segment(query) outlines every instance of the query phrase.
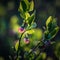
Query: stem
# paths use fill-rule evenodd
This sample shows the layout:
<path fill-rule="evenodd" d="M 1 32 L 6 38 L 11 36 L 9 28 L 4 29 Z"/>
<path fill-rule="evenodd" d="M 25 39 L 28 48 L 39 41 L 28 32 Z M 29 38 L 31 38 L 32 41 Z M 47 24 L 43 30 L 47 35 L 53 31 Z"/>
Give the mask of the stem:
<path fill-rule="evenodd" d="M 40 51 L 39 54 L 36 56 L 35 56 L 33 60 L 36 60 L 37 58 L 40 54 Z"/>
<path fill-rule="evenodd" d="M 27 30 L 25 31 L 24 33 L 21 34 L 20 38 L 19 38 L 19 46 L 18 45 L 17 56 L 15 60 L 17 60 L 18 57 L 19 56 L 19 52 L 21 47 L 20 47 L 20 42 L 23 35 L 26 31 L 29 31 Z M 31 29 L 28 29 L 31 30 Z M 23 51 L 22 52 L 23 52 Z M 24 53 L 23 54 L 24 54 Z"/>
<path fill-rule="evenodd" d="M 40 56 L 41 52 L 42 52 L 46 49 L 41 49 L 43 50 L 40 50 L 39 54 L 32 59 L 35 60 Z"/>
<path fill-rule="evenodd" d="M 40 42 L 43 42 L 41 41 L 29 52 L 28 55 L 29 55 L 39 46 Z"/>
<path fill-rule="evenodd" d="M 20 38 L 19 38 L 19 46 L 18 46 L 17 56 L 15 60 L 17 60 L 18 57 L 19 56 L 19 51 L 20 51 L 20 42 L 23 35 L 26 31 L 29 31 L 27 30 L 25 31 L 24 33 L 21 34 Z M 29 56 L 39 46 L 40 42 L 43 42 L 43 41 L 41 41 L 28 53 Z M 31 29 L 29 29 L 30 31 Z M 23 52 L 23 51 L 22 51 Z M 23 54 L 24 54 L 24 53 Z"/>
<path fill-rule="evenodd" d="M 20 47 L 20 43 L 23 33 L 22 33 L 19 39 L 19 44 L 17 52 L 17 56 L 15 60 L 17 60 L 17 59 L 19 55 Z"/>

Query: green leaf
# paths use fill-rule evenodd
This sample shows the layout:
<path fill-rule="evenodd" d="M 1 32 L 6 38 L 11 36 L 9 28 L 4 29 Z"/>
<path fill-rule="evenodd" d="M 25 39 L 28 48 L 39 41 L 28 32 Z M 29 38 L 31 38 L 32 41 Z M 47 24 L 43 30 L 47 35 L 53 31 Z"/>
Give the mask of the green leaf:
<path fill-rule="evenodd" d="M 33 0 L 30 2 L 30 7 L 29 11 L 33 11 L 34 9 L 34 4 Z"/>
<path fill-rule="evenodd" d="M 52 28 L 58 27 L 57 26 L 57 22 L 56 18 L 53 18 L 52 25 L 53 27 Z"/>
<path fill-rule="evenodd" d="M 57 22 L 55 17 L 54 19 L 51 15 L 47 20 L 46 23 L 46 27 L 48 31 L 49 29 L 49 32 L 53 31 L 57 26 Z"/>
<path fill-rule="evenodd" d="M 30 14 L 28 12 L 24 12 L 19 15 L 26 20 L 26 18 L 27 20 L 29 16 L 30 18 Z"/>
<path fill-rule="evenodd" d="M 20 3 L 18 10 L 19 12 L 23 12 L 23 10 L 21 2 Z"/>
<path fill-rule="evenodd" d="M 27 31 L 26 30 L 25 34 L 33 34 L 34 32 L 34 30 L 32 29 Z"/>
<path fill-rule="evenodd" d="M 26 17 L 24 12 L 21 12 L 20 16 L 25 19 Z"/>
<path fill-rule="evenodd" d="M 49 17 L 46 22 L 46 28 L 50 23 L 51 25 L 52 20 L 52 16 L 49 16 Z"/>
<path fill-rule="evenodd" d="M 27 9 L 26 3 L 22 0 L 20 3 L 19 9 L 21 13 L 22 12 L 24 11 L 24 13 Z"/>
<path fill-rule="evenodd" d="M 31 16 L 30 15 L 27 11 L 25 14 L 26 17 L 24 18 L 27 19 Z"/>
<path fill-rule="evenodd" d="M 37 25 L 34 21 L 29 28 L 31 29 L 36 27 Z"/>
<path fill-rule="evenodd" d="M 15 50 L 17 51 L 18 50 L 19 42 L 18 40 L 15 45 Z"/>
<path fill-rule="evenodd" d="M 28 0 L 24 0 L 25 3 L 27 7 L 27 12 L 29 9 L 29 4 L 30 4 Z"/>
<path fill-rule="evenodd" d="M 34 21 L 35 17 L 35 11 L 27 20 L 29 25 L 32 25 L 30 24 Z"/>
<path fill-rule="evenodd" d="M 43 34 L 41 29 L 34 29 L 34 33 L 32 34 L 31 39 L 36 41 L 36 44 L 39 40 L 40 42 L 41 37 L 42 39 Z"/>
<path fill-rule="evenodd" d="M 44 33 L 45 37 L 46 40 L 50 40 L 55 37 L 58 31 L 59 31 L 59 27 L 56 27 L 54 30 L 49 33 L 49 31 L 45 31 Z"/>
<path fill-rule="evenodd" d="M 59 27 L 57 27 L 50 33 L 51 37 L 50 39 L 54 38 L 59 30 Z"/>
<path fill-rule="evenodd" d="M 50 38 L 49 33 L 49 31 L 47 29 L 44 33 L 44 37 L 46 41 L 47 40 Z"/>

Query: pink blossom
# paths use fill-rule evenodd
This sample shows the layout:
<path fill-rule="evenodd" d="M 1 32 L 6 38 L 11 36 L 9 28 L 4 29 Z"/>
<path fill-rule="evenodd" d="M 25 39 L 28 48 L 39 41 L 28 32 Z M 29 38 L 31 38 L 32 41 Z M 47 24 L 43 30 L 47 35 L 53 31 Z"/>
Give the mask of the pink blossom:
<path fill-rule="evenodd" d="M 25 29 L 21 27 L 18 29 L 19 33 L 24 33 L 25 31 Z"/>
<path fill-rule="evenodd" d="M 24 42 L 25 44 L 29 44 L 30 43 L 29 39 L 24 38 Z"/>

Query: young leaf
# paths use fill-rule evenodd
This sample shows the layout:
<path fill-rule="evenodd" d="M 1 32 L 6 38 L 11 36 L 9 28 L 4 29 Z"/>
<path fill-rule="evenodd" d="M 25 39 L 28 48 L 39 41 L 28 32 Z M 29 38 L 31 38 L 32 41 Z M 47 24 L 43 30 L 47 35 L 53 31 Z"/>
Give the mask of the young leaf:
<path fill-rule="evenodd" d="M 54 38 L 59 30 L 59 27 L 57 27 L 50 33 L 51 37 L 50 39 Z"/>
<path fill-rule="evenodd" d="M 52 21 L 49 25 L 48 28 L 49 32 L 53 31 L 57 26 L 57 23 L 55 18 L 54 17 Z"/>
<path fill-rule="evenodd" d="M 53 31 L 49 33 L 49 31 L 45 31 L 44 33 L 45 37 L 46 40 L 50 40 L 55 37 L 58 31 L 59 31 L 59 27 L 56 27 Z"/>
<path fill-rule="evenodd" d="M 56 18 L 52 18 L 52 16 L 51 16 L 47 19 L 46 24 L 46 26 L 49 31 L 49 32 L 53 31 L 56 26 L 57 28 L 57 25 Z"/>
<path fill-rule="evenodd" d="M 30 2 L 30 7 L 29 11 L 33 11 L 34 9 L 34 4 L 33 0 Z"/>
<path fill-rule="evenodd" d="M 21 2 L 20 3 L 18 10 L 19 12 L 23 12 L 23 10 Z"/>
<path fill-rule="evenodd" d="M 20 15 L 24 20 L 26 17 L 24 11 L 23 13 L 22 11 Z"/>
<path fill-rule="evenodd" d="M 29 25 L 32 25 L 30 24 L 34 21 L 35 17 L 35 11 L 27 20 Z"/>
<path fill-rule="evenodd" d="M 56 18 L 53 18 L 52 25 L 55 27 L 53 28 L 57 27 L 57 23 Z"/>
<path fill-rule="evenodd" d="M 24 11 L 24 13 L 27 9 L 27 7 L 24 1 L 22 0 L 20 3 L 19 9 L 21 13 L 22 12 Z"/>
<path fill-rule="evenodd" d="M 31 16 L 30 15 L 27 11 L 25 14 L 26 17 L 24 18 L 27 19 Z"/>
<path fill-rule="evenodd" d="M 20 16 L 25 19 L 29 19 L 27 18 L 31 16 L 30 15 L 28 12 L 21 12 Z"/>
<path fill-rule="evenodd" d="M 34 30 L 32 29 L 27 31 L 24 33 L 27 34 L 25 33 L 29 34 L 33 34 L 34 32 Z"/>
<path fill-rule="evenodd" d="M 46 28 L 52 21 L 52 16 L 49 16 L 49 17 L 46 22 Z"/>
<path fill-rule="evenodd" d="M 34 33 L 32 34 L 31 39 L 36 41 L 36 43 L 42 38 L 43 34 L 41 29 L 34 29 Z M 35 43 L 34 42 L 34 44 L 35 44 Z"/>
<path fill-rule="evenodd" d="M 47 29 L 44 33 L 44 37 L 47 41 L 50 37 L 49 32 Z"/>
<path fill-rule="evenodd" d="M 29 1 L 28 0 L 24 0 L 25 3 L 27 7 L 27 12 L 29 9 Z"/>

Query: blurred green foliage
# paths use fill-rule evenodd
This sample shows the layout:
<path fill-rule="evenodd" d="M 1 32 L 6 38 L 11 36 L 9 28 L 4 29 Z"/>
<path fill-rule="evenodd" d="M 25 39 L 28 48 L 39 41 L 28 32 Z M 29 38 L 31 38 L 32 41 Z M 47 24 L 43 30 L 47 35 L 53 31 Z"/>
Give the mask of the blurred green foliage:
<path fill-rule="evenodd" d="M 58 56 L 56 57 L 60 59 L 60 42 L 57 42 L 54 47 L 55 51 L 54 51 L 56 56 Z"/>

